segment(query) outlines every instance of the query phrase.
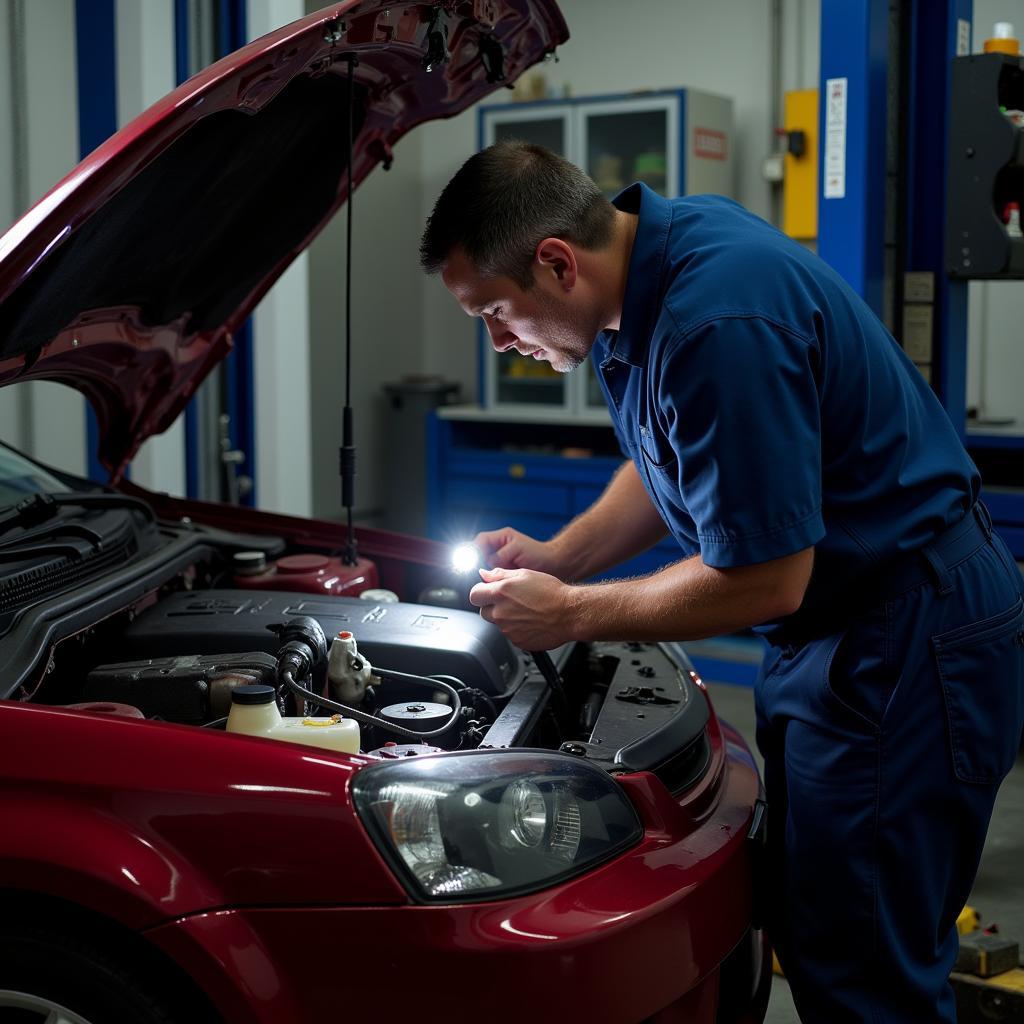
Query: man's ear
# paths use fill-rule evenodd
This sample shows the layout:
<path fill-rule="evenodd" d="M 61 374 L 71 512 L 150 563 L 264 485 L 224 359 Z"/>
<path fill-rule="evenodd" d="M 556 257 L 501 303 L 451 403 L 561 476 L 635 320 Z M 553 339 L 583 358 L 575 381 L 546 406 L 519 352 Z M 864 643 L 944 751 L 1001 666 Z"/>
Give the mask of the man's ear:
<path fill-rule="evenodd" d="M 563 240 L 555 237 L 548 237 L 539 243 L 535 252 L 535 260 L 536 268 L 541 275 L 549 274 L 566 290 L 570 290 L 575 286 L 578 272 L 577 260 L 572 246 Z"/>

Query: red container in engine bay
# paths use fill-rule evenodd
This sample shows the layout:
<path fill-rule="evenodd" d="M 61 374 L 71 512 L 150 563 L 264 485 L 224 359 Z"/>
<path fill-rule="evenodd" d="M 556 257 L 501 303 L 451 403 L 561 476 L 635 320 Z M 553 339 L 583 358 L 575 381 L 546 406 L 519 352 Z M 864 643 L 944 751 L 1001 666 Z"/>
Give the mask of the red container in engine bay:
<path fill-rule="evenodd" d="M 309 553 L 290 555 L 268 563 L 262 552 L 241 552 L 235 555 L 234 585 L 239 588 L 265 590 L 292 591 L 353 597 L 380 585 L 376 563 L 360 556 L 354 565 L 345 564 L 340 557 Z"/>

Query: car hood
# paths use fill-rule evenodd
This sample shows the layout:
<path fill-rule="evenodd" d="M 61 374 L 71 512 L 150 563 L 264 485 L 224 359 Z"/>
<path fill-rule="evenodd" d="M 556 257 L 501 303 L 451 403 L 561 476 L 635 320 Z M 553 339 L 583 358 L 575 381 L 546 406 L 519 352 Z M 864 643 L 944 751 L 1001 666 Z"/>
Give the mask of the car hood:
<path fill-rule="evenodd" d="M 0 238 L 0 384 L 33 378 L 61 381 L 83 392 L 96 410 L 100 431 L 100 459 L 117 480 L 143 440 L 169 426 L 213 367 L 231 350 L 233 333 L 279 276 L 343 204 L 347 191 L 347 134 L 350 108 L 353 113 L 353 185 L 358 185 L 379 162 L 389 163 L 394 142 L 424 120 L 454 115 L 520 73 L 569 37 L 554 0 L 452 0 L 413 3 L 347 0 L 264 36 L 197 74 L 104 142 Z M 348 57 L 356 56 L 350 107 Z"/>

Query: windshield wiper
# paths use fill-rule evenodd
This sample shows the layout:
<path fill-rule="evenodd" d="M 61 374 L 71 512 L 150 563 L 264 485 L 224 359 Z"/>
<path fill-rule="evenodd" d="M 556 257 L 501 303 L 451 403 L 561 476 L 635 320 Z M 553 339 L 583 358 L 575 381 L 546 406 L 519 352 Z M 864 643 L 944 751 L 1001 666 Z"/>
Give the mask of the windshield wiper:
<path fill-rule="evenodd" d="M 95 551 L 102 550 L 104 539 L 103 535 L 87 526 L 73 522 L 55 521 L 30 530 L 12 540 L 0 542 L 0 553 L 9 549 L 21 549 L 23 545 L 40 539 L 62 534 L 81 538 L 88 542 Z"/>
<path fill-rule="evenodd" d="M 0 549 L 0 563 L 23 561 L 44 555 L 65 555 L 69 557 L 82 558 L 82 551 L 75 544 L 55 542 L 25 547 L 8 545 Z"/>
<path fill-rule="evenodd" d="M 9 511 L 0 517 L 0 535 L 17 526 L 29 528 L 56 517 L 61 507 L 74 506 L 85 508 L 127 508 L 143 512 L 152 523 L 156 521 L 155 513 L 147 503 L 137 498 L 111 493 L 85 493 L 69 492 L 52 494 L 35 494 L 18 503 Z M 97 541 L 101 541 L 98 535 L 93 534 Z"/>

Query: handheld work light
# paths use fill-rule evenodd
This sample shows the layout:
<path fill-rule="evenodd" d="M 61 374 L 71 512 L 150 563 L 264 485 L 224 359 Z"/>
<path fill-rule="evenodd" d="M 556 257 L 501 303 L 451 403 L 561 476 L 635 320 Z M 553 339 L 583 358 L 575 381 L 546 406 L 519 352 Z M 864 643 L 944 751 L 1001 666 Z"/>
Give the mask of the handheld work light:
<path fill-rule="evenodd" d="M 464 543 L 456 546 L 452 552 L 452 569 L 459 574 L 470 573 L 479 567 L 481 563 L 479 550 L 471 543 Z"/>

